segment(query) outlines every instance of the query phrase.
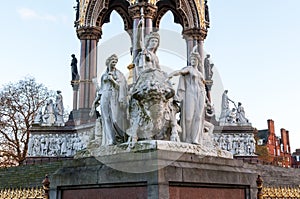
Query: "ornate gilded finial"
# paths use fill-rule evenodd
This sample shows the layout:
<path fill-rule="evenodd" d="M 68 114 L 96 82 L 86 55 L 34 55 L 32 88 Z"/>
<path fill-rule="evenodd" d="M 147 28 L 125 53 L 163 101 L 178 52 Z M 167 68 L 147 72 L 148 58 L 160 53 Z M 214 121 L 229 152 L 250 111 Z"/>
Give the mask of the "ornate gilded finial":
<path fill-rule="evenodd" d="M 262 190 L 263 186 L 263 181 L 260 175 L 258 175 L 256 182 L 258 191 L 257 192 L 257 199 L 263 199 L 263 194 Z"/>
<path fill-rule="evenodd" d="M 45 178 L 42 182 L 43 187 L 44 191 L 44 197 L 45 199 L 49 199 L 49 195 L 50 183 L 48 176 L 48 173 L 47 175 L 46 173 Z"/>

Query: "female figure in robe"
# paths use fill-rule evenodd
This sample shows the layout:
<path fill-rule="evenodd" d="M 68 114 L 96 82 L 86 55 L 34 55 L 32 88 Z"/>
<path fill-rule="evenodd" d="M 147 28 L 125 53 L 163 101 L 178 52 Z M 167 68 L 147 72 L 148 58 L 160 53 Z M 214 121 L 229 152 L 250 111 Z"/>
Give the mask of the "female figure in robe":
<path fill-rule="evenodd" d="M 152 32 L 145 36 L 145 44 L 143 37 L 139 30 L 137 36 L 137 40 L 138 40 L 136 48 L 140 51 L 137 55 L 134 60 L 135 67 L 134 76 L 134 81 L 136 81 L 141 72 L 145 70 L 152 69 L 156 69 L 160 70 L 159 60 L 156 54 L 156 52 L 159 46 L 160 40 L 160 35 L 156 32 Z M 140 30 L 140 28 L 137 29 Z"/>
<path fill-rule="evenodd" d="M 119 138 L 124 142 L 124 136 L 122 133 L 126 130 L 127 120 L 126 112 L 127 104 L 127 83 L 124 75 L 115 67 L 118 61 L 118 57 L 113 53 L 106 61 L 107 68 L 106 72 L 102 75 L 101 80 L 101 85 L 96 98 L 93 103 L 93 107 L 90 114 L 91 116 L 95 112 L 95 108 L 100 105 L 101 116 L 103 133 L 102 140 L 102 145 L 113 145 L 120 141 Z"/>
<path fill-rule="evenodd" d="M 244 109 L 241 102 L 238 102 L 237 113 L 236 120 L 237 118 L 237 123 L 242 124 L 246 124 L 248 123 L 248 119 L 246 118 Z"/>
<path fill-rule="evenodd" d="M 181 102 L 181 107 L 180 124 L 182 128 L 182 132 L 181 141 L 189 143 L 197 144 L 201 144 L 202 134 L 204 130 L 205 112 L 205 106 L 206 94 L 204 77 L 203 72 L 203 67 L 201 61 L 200 55 L 196 52 L 192 52 L 190 56 L 190 66 L 185 67 L 182 69 L 174 72 L 169 75 L 169 79 L 175 76 L 181 75 L 180 76 L 177 93 L 178 100 Z M 202 70 L 199 72 L 198 67 Z"/>

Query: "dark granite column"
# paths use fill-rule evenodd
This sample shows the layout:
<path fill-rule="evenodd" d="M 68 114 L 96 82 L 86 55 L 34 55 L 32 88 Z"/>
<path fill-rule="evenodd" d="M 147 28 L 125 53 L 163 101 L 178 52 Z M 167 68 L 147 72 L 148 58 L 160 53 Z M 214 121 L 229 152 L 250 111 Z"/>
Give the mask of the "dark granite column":
<path fill-rule="evenodd" d="M 93 100 L 94 100 L 96 92 L 96 86 L 92 80 L 97 78 L 97 44 L 101 36 L 101 28 L 97 27 L 82 27 L 77 30 L 77 35 L 80 40 L 81 44 L 80 67 L 79 71 L 80 75 L 80 79 L 78 83 L 79 88 L 78 92 L 74 93 L 73 98 L 74 96 L 73 102 L 77 104 L 73 104 L 73 108 L 77 108 L 72 111 L 73 113 L 73 118 L 76 125 L 82 124 L 90 122 L 89 112 L 91 108 Z"/>

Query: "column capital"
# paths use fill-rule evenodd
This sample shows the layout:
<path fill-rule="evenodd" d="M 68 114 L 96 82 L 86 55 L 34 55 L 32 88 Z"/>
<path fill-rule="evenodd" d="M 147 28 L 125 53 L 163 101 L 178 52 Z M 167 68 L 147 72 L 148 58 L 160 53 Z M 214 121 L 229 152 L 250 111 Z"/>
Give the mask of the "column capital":
<path fill-rule="evenodd" d="M 76 30 L 77 32 L 77 37 L 81 40 L 95 40 L 99 41 L 100 37 L 101 39 L 102 32 L 101 27 L 96 27 L 84 26 L 82 27 L 81 27 Z"/>
<path fill-rule="evenodd" d="M 184 39 L 189 40 L 199 40 L 204 41 L 207 35 L 207 30 L 202 29 L 198 28 L 193 28 L 189 29 L 183 30 L 183 33 L 182 34 Z"/>
<path fill-rule="evenodd" d="M 147 18 L 152 19 L 156 16 L 157 12 L 157 6 L 153 5 L 149 3 L 144 2 L 140 2 L 142 3 L 139 3 L 129 6 L 128 10 L 130 15 L 132 19 L 140 19 L 141 17 L 141 9 L 143 6 L 144 12 L 144 18 Z"/>

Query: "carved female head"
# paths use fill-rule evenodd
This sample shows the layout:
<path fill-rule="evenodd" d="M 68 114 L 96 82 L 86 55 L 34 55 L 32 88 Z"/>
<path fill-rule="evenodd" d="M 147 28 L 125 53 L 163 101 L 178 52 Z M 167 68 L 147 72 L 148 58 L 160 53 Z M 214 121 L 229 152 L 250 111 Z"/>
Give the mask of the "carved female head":
<path fill-rule="evenodd" d="M 201 63 L 201 59 L 200 54 L 196 52 L 192 52 L 190 55 L 190 62 L 192 66 L 197 66 L 198 67 Z"/>
<path fill-rule="evenodd" d="M 118 60 L 118 58 L 116 54 L 111 55 L 110 57 L 108 57 L 106 61 L 107 71 L 109 71 L 113 69 L 115 69 L 115 65 L 117 64 Z"/>
<path fill-rule="evenodd" d="M 202 73 L 204 72 L 204 70 L 201 57 L 199 53 L 197 51 L 197 44 L 193 49 L 190 55 L 190 60 L 191 66 L 195 67 L 196 68 Z"/>
<path fill-rule="evenodd" d="M 154 53 L 156 52 L 160 42 L 160 35 L 156 32 L 153 32 L 149 33 L 147 36 L 146 34 L 145 41 L 145 47 L 148 49 L 153 49 Z"/>

